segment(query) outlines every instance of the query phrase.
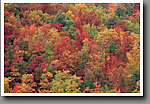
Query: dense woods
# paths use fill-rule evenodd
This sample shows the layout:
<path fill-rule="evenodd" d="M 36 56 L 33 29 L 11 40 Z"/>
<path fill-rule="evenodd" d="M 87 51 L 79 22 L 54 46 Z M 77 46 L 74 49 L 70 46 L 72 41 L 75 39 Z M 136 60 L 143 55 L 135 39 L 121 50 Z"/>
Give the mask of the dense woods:
<path fill-rule="evenodd" d="M 72 3 L 69 4 L 65 3 L 5 3 L 4 8 L 4 92 L 7 93 L 140 93 L 140 4 L 138 3 Z"/>

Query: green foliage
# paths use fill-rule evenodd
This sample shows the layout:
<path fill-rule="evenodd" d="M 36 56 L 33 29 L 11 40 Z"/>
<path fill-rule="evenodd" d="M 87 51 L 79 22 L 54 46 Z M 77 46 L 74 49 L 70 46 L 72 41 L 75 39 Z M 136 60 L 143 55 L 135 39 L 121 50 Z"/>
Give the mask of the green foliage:
<path fill-rule="evenodd" d="M 101 6 L 96 6 L 96 3 L 95 6 L 90 6 L 89 8 L 91 12 L 91 10 L 95 11 L 95 12 L 99 17 L 101 21 L 101 23 L 105 24 L 104 23 L 104 21 L 106 17 L 103 15 L 107 15 L 106 14 L 103 10 L 103 7 Z"/>
<path fill-rule="evenodd" d="M 48 67 L 48 72 L 52 72 L 53 67 L 52 67 L 51 63 Z"/>
<path fill-rule="evenodd" d="M 35 71 L 34 75 L 38 78 L 40 78 L 42 74 L 42 69 L 40 68 L 36 68 Z"/>
<path fill-rule="evenodd" d="M 101 91 L 105 93 L 115 93 L 115 90 L 108 88 L 108 85 L 106 83 L 104 86 L 100 88 Z"/>
<path fill-rule="evenodd" d="M 50 15 L 46 13 L 42 13 L 44 12 L 40 10 L 34 10 L 33 12 L 32 10 L 28 16 L 28 20 L 30 24 L 36 24 L 36 26 L 42 26 L 44 24 L 52 24 L 53 22 L 54 16 L 50 16 Z"/>
<path fill-rule="evenodd" d="M 8 59 L 12 60 L 13 58 L 13 44 L 12 46 L 11 42 L 9 42 L 8 53 Z"/>
<path fill-rule="evenodd" d="M 16 64 L 15 68 L 18 69 L 19 69 L 19 71 L 22 75 L 28 71 L 30 69 L 27 68 L 28 64 L 27 62 L 20 62 L 16 63 Z"/>
<path fill-rule="evenodd" d="M 131 15 L 133 14 L 134 7 L 132 3 L 130 6 L 126 6 L 125 14 L 130 16 Z"/>
<path fill-rule="evenodd" d="M 115 11 L 117 16 L 119 17 L 123 17 L 125 13 L 125 9 L 121 7 L 117 7 L 116 11 Z"/>
<path fill-rule="evenodd" d="M 86 31 L 89 35 L 90 33 L 90 38 L 94 39 L 94 36 L 98 34 L 98 30 L 94 27 L 93 26 L 91 27 L 89 26 Z"/>
<path fill-rule="evenodd" d="M 81 51 L 78 52 L 78 58 L 79 64 L 78 65 L 79 69 L 84 69 L 84 66 L 87 61 L 88 57 L 87 53 L 88 55 L 88 50 L 86 48 L 87 46 L 86 45 L 82 47 Z M 86 39 L 85 38 L 85 40 L 86 40 Z M 84 40 L 83 39 L 83 41 L 84 41 Z"/>
<path fill-rule="evenodd" d="M 53 93 L 69 93 L 67 92 L 72 93 L 79 93 L 80 91 L 80 87 L 82 80 L 81 82 L 80 77 L 78 77 L 75 75 L 73 75 L 69 74 L 69 71 L 61 71 L 63 72 L 59 71 L 56 71 L 56 73 L 55 77 L 52 81 L 51 84 L 52 88 L 51 89 Z"/>
<path fill-rule="evenodd" d="M 6 8 L 9 12 L 14 14 L 15 16 L 19 14 L 21 17 L 23 15 L 23 11 L 20 10 L 22 6 L 22 4 L 20 3 L 6 3 L 5 6 L 5 10 Z"/>
<path fill-rule="evenodd" d="M 54 19 L 54 23 L 59 22 L 57 23 L 63 24 L 62 29 L 62 31 L 69 31 L 67 30 L 71 27 L 69 26 L 75 26 L 75 22 L 67 15 L 62 13 L 63 12 L 59 10 L 57 14 L 56 13 L 56 18 Z"/>
<path fill-rule="evenodd" d="M 100 56 L 99 61 L 100 62 L 102 62 L 102 56 Z"/>
<path fill-rule="evenodd" d="M 20 44 L 21 46 L 21 50 L 28 51 L 29 49 L 29 44 L 28 46 L 29 42 L 29 41 L 24 40 L 26 41 L 24 41 L 21 37 L 20 41 L 21 40 Z"/>
<path fill-rule="evenodd" d="M 104 23 L 108 29 L 109 28 L 112 26 L 116 25 L 116 24 L 119 20 L 118 16 L 114 13 L 116 12 L 111 12 L 113 13 L 106 14 L 104 21 Z"/>
<path fill-rule="evenodd" d="M 84 86 L 87 87 L 89 87 L 91 89 L 95 88 L 94 87 L 93 81 L 91 79 L 89 80 L 84 82 Z"/>
<path fill-rule="evenodd" d="M 108 52 L 112 53 L 117 51 L 117 45 L 116 47 L 115 42 L 111 41 L 110 42 L 106 47 L 105 53 L 106 52 Z"/>
<path fill-rule="evenodd" d="M 130 91 L 134 91 L 136 89 L 136 85 L 139 80 L 140 80 L 140 72 L 136 69 L 132 70 L 130 73 L 132 74 L 130 76 L 126 77 L 125 84 L 125 86 L 128 86 L 130 87 L 126 87 L 128 88 L 125 90 Z"/>
<path fill-rule="evenodd" d="M 136 34 L 140 34 L 140 24 L 139 24 L 136 22 L 134 23 L 129 20 L 124 20 L 125 23 L 128 27 L 129 28 L 132 30 L 129 32 L 134 32 Z"/>
<path fill-rule="evenodd" d="M 44 51 L 46 55 L 51 56 L 52 56 L 52 51 L 53 53 L 52 49 L 53 47 L 51 45 L 52 42 L 50 41 L 46 41 L 45 44 Z"/>

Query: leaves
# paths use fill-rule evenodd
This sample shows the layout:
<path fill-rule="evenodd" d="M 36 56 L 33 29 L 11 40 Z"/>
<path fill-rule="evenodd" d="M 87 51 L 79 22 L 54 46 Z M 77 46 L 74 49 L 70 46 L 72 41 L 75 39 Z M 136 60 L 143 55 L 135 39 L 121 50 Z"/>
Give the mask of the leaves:
<path fill-rule="evenodd" d="M 7 93 L 133 93 L 131 92 L 140 93 L 140 19 L 140 7 L 139 3 L 68 3 L 70 4 L 62 3 L 13 3 L 5 3 L 4 10 L 4 60 L 4 92 Z"/>

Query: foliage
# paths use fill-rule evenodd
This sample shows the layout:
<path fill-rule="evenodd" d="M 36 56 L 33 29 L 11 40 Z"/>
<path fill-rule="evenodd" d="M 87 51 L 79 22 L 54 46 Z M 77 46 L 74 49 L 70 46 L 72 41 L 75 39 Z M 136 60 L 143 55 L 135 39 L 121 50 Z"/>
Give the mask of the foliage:
<path fill-rule="evenodd" d="M 5 3 L 4 6 L 4 92 L 7 93 L 140 93 L 140 69 L 140 45 L 140 3 L 66 3 Z"/>
<path fill-rule="evenodd" d="M 51 89 L 53 93 L 79 93 L 80 91 L 80 87 L 82 80 L 81 82 L 80 77 L 78 77 L 74 74 L 75 75 L 71 75 L 69 71 L 65 71 L 61 72 L 62 71 L 56 71 L 56 73 L 55 77 L 51 83 L 52 88 Z"/>

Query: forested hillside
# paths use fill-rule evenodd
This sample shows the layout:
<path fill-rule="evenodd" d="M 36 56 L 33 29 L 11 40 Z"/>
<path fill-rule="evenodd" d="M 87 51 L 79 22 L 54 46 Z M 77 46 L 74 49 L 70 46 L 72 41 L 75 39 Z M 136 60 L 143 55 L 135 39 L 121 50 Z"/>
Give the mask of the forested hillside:
<path fill-rule="evenodd" d="M 103 3 L 72 3 L 68 4 L 64 3 L 43 3 L 36 4 L 30 3 L 24 4 L 6 3 L 4 7 L 4 73 L 4 92 L 7 93 L 140 93 L 140 4 L 136 3 L 109 3 L 105 4 Z"/>

